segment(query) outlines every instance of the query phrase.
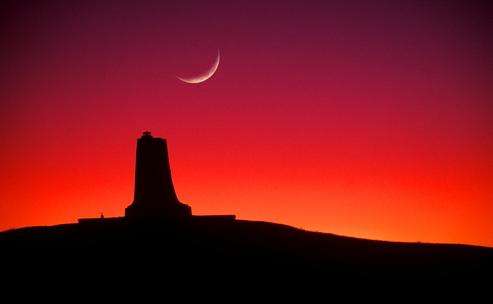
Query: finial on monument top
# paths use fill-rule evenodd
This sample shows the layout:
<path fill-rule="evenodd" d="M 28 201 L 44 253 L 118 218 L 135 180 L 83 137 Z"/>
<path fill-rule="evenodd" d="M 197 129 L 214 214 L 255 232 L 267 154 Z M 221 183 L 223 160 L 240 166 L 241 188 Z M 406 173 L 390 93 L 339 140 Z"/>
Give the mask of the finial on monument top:
<path fill-rule="evenodd" d="M 148 137 L 152 137 L 151 132 L 149 131 L 144 131 L 142 136 L 145 137 L 143 136 Z"/>

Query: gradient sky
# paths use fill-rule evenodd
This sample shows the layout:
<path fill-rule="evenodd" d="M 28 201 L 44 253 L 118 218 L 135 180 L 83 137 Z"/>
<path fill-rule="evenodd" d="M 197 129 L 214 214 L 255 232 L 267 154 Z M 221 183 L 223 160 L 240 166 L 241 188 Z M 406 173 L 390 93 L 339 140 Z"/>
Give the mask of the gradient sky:
<path fill-rule="evenodd" d="M 0 230 L 16 227 L 73 222 L 80 217 L 121 216 L 132 198 L 136 138 L 146 129 L 168 140 L 175 187 L 181 200 L 191 206 L 196 214 L 236 214 L 239 218 L 279 222 L 307 229 L 375 239 L 436 242 L 455 242 L 493 246 L 493 46 L 492 5 L 478 1 L 343 1 L 3 1 L 0 5 L 0 81 Z M 200 85 L 185 84 L 174 77 L 198 74 L 210 66 L 219 48 L 222 62 L 213 78 Z"/>

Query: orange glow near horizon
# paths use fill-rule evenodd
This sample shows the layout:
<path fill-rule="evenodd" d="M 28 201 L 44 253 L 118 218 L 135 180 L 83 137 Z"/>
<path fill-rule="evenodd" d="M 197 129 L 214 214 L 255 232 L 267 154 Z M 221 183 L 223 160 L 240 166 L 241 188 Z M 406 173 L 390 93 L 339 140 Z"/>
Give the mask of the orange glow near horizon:
<path fill-rule="evenodd" d="M 48 1 L 39 7 L 17 4 L 8 8 L 11 18 L 5 22 L 1 38 L 8 49 L 0 58 L 7 68 L 1 82 L 0 231 L 16 227 L 74 222 L 80 217 L 121 216 L 132 199 L 136 140 L 145 129 L 168 140 L 174 183 L 179 198 L 191 206 L 194 214 L 235 214 L 241 219 L 273 221 L 305 229 L 366 238 L 401 241 L 461 243 L 493 246 L 493 109 L 492 72 L 485 63 L 492 61 L 490 20 L 481 6 L 451 0 L 445 11 L 440 5 L 400 4 L 389 1 L 370 5 L 366 1 L 319 3 L 307 6 L 300 1 L 286 1 L 282 8 L 268 3 L 261 7 L 251 2 L 195 4 L 189 8 L 153 1 L 138 8 L 122 0 L 117 9 L 106 3 L 96 7 L 84 2 Z M 222 60 L 214 77 L 199 85 L 189 85 L 175 79 L 177 74 L 190 75 L 209 66 L 219 47 Z"/>

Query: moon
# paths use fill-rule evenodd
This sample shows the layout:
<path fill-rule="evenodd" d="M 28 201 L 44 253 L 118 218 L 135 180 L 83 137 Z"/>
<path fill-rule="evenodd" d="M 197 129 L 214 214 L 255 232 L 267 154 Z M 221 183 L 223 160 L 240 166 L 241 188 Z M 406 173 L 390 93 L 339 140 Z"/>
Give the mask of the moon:
<path fill-rule="evenodd" d="M 220 53 L 218 49 L 217 54 L 217 56 L 214 62 L 210 68 L 206 71 L 203 73 L 199 75 L 194 77 L 190 77 L 186 78 L 177 76 L 178 79 L 186 83 L 192 84 L 196 84 L 201 83 L 207 80 L 213 76 L 217 70 L 220 62 Z"/>

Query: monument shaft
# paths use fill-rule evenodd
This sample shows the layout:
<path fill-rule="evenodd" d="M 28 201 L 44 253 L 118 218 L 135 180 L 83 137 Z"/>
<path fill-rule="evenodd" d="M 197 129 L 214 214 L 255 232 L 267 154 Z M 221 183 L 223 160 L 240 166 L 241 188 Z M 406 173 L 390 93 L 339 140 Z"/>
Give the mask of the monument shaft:
<path fill-rule="evenodd" d="M 125 213 L 126 217 L 182 217 L 191 215 L 191 208 L 187 205 L 183 204 L 179 201 L 175 192 L 172 180 L 168 154 L 167 144 L 165 139 L 153 137 L 149 132 L 145 132 L 137 141 L 135 181 L 134 200 L 131 205 L 126 208 Z"/>

